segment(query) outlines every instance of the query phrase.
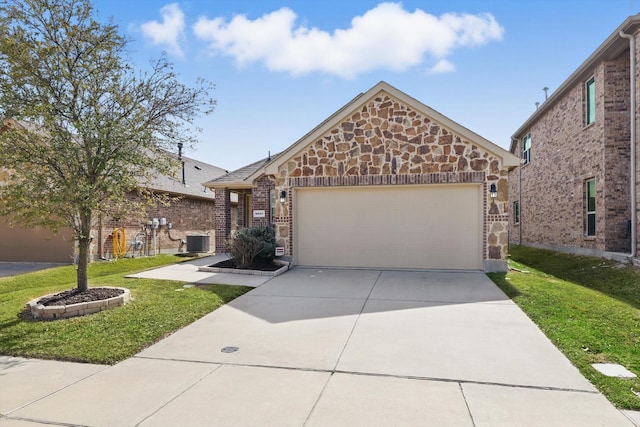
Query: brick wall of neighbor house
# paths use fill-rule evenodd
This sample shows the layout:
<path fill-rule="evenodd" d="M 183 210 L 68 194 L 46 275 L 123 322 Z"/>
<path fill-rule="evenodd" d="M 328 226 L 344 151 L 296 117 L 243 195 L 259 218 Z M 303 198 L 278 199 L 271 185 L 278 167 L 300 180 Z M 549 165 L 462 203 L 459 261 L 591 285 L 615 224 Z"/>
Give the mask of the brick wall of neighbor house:
<path fill-rule="evenodd" d="M 597 218 L 602 218 L 603 209 L 602 196 L 604 147 L 601 142 L 603 137 L 603 121 L 599 119 L 589 127 L 584 128 L 583 85 L 578 84 L 527 131 L 531 136 L 531 162 L 520 167 L 521 192 L 520 197 L 520 230 L 510 233 L 511 237 L 522 235 L 522 243 L 541 243 L 564 246 L 588 247 L 603 250 L 602 227 L 597 227 L 597 239 L 585 240 L 583 231 L 584 187 L 584 180 L 596 177 L 597 197 Z M 597 96 L 602 90 L 602 71 L 601 67 L 595 72 Z M 518 192 L 513 187 L 519 180 L 513 178 L 511 193 L 512 200 L 517 200 Z M 596 102 L 596 117 L 602 118 L 602 102 Z M 518 149 L 521 154 L 521 143 Z"/>
<path fill-rule="evenodd" d="M 169 206 L 158 204 L 150 206 L 145 204 L 145 211 L 129 215 L 116 221 L 112 218 L 102 218 L 102 232 L 98 226 L 94 230 L 94 247 L 92 251 L 94 258 L 102 257 L 108 259 L 112 257 L 112 232 L 117 227 L 125 228 L 128 253 L 127 256 L 132 256 L 134 252 L 133 241 L 138 240 L 142 242 L 142 248 L 135 251 L 135 257 L 147 253 L 153 255 L 153 233 L 151 227 L 144 227 L 142 223 L 155 218 L 164 218 L 173 225 L 170 231 L 167 226 L 161 226 L 156 231 L 156 253 L 174 253 L 186 251 L 186 244 L 187 236 L 194 235 L 209 235 L 211 251 L 215 241 L 215 204 L 213 199 L 198 199 L 185 197 L 180 199 L 173 200 Z M 136 193 L 129 193 L 128 200 L 142 202 L 141 197 Z M 102 253 L 98 246 L 102 242 Z"/>
<path fill-rule="evenodd" d="M 624 55 L 617 60 L 604 63 L 604 109 L 605 133 L 604 137 L 605 151 L 605 192 L 604 196 L 605 208 L 605 240 L 604 244 L 607 251 L 618 252 L 629 252 L 631 240 L 629 224 L 631 212 L 629 179 L 630 175 L 630 128 L 629 124 L 630 100 L 631 95 L 629 74 L 630 70 L 628 56 Z"/>
<path fill-rule="evenodd" d="M 635 54 L 636 60 L 636 67 L 635 71 L 636 77 L 636 86 L 635 90 L 636 94 L 636 172 L 636 183 L 640 183 L 640 113 L 638 109 L 640 106 L 640 32 L 635 32 L 636 50 Z M 636 185 L 636 198 L 637 204 L 635 208 L 635 214 L 639 225 L 640 223 L 640 185 Z M 636 240 L 637 244 L 636 253 L 636 264 L 640 264 L 640 226 L 638 226 L 636 232 L 637 236 Z"/>
<path fill-rule="evenodd" d="M 305 186 L 380 185 L 474 182 L 484 183 L 485 193 L 492 182 L 498 186 L 498 196 L 494 205 L 485 201 L 486 214 L 483 259 L 506 260 L 507 249 L 508 199 L 507 170 L 502 167 L 500 159 L 438 124 L 386 94 L 382 94 L 369 102 L 339 125 L 318 139 L 306 150 L 282 165 L 276 178 L 276 190 L 278 194 L 283 190 L 287 191 L 288 203 L 276 203 L 276 235 L 279 245 L 285 246 L 288 254 L 292 254 L 292 188 Z"/>
<path fill-rule="evenodd" d="M 520 203 L 520 224 L 515 224 L 510 217 L 510 240 L 515 243 L 536 244 L 560 248 L 578 248 L 588 250 L 625 252 L 629 250 L 630 238 L 626 230 L 626 223 L 629 216 L 629 108 L 629 57 L 623 57 L 599 64 L 594 70 L 596 89 L 596 122 L 588 126 L 584 126 L 584 81 L 577 84 L 526 131 L 531 134 L 531 162 L 511 172 L 509 183 L 510 207 L 518 199 Z M 585 237 L 584 229 L 585 213 L 585 181 L 591 178 L 596 179 L 596 238 Z M 520 155 L 522 148 L 520 140 L 514 154 Z"/>

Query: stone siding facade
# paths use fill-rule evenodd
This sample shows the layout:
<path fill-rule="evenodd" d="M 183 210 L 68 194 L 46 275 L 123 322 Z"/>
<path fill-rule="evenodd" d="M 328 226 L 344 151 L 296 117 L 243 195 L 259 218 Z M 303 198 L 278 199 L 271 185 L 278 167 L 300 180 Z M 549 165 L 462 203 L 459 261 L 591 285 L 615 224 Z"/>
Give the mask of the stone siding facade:
<path fill-rule="evenodd" d="M 511 172 L 509 181 L 510 207 L 517 201 L 520 206 L 520 222 L 516 225 L 514 217 L 510 218 L 509 232 L 510 242 L 545 246 L 556 249 L 578 250 L 584 252 L 629 252 L 631 241 L 629 223 L 631 214 L 629 189 L 630 141 L 629 115 L 630 109 L 629 59 L 628 53 L 614 60 L 601 62 L 594 67 L 592 73 L 572 87 L 521 134 L 513 150 L 516 155 L 522 154 L 522 137 L 529 133 L 531 137 L 531 161 Z M 585 182 L 590 179 L 596 179 L 596 235 L 592 237 L 585 234 L 586 208 Z M 585 83 L 592 75 L 595 79 L 596 97 L 596 122 L 585 125 Z"/>
<path fill-rule="evenodd" d="M 390 96 L 383 93 L 368 102 L 301 152 L 282 164 L 275 179 L 275 188 L 278 195 L 282 190 L 287 192 L 287 204 L 277 203 L 275 223 L 277 242 L 286 248 L 287 255 L 293 253 L 293 227 L 292 223 L 295 188 L 327 186 L 399 185 L 456 183 L 483 183 L 485 200 L 483 260 L 506 261 L 508 238 L 507 234 L 508 218 L 508 194 L 507 171 L 502 165 L 501 159 Z M 494 201 L 488 201 L 488 190 L 491 184 L 497 184 L 498 196 Z"/>

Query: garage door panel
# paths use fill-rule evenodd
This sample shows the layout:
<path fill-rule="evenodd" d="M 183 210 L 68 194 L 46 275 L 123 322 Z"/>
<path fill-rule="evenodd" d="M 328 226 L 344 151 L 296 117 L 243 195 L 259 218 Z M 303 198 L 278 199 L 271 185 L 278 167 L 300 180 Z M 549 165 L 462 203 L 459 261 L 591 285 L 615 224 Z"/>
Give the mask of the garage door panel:
<path fill-rule="evenodd" d="M 0 261 L 23 262 L 64 262 L 69 263 L 72 259 L 74 241 L 70 230 L 64 229 L 55 235 L 51 232 L 41 227 L 36 227 L 28 229 L 20 228 L 19 226 L 11 227 L 5 222 L 0 219 Z"/>
<path fill-rule="evenodd" d="M 480 237 L 481 228 L 480 185 L 443 185 L 318 188 L 297 190 L 295 212 L 296 262 L 301 265 L 336 266 L 356 267 L 482 269 Z"/>

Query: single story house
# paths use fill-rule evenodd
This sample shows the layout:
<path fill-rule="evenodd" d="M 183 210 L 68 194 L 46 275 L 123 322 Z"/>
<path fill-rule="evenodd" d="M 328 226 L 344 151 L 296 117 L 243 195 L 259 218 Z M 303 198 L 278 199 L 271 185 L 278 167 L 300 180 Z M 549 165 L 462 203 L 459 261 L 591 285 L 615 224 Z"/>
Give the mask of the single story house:
<path fill-rule="evenodd" d="M 522 166 L 512 171 L 509 178 L 509 201 L 512 211 L 509 227 L 510 240 L 515 243 L 569 252 L 633 260 L 639 264 L 640 236 L 637 225 L 640 212 L 640 189 L 637 184 L 640 180 L 640 142 L 638 138 L 638 107 L 640 103 L 640 14 L 626 19 L 539 107 L 513 134 L 510 152 L 522 158 Z"/>
<path fill-rule="evenodd" d="M 158 202 L 148 205 L 136 190 L 127 195 L 127 201 L 142 203 L 145 210 L 137 215 L 130 214 L 122 218 L 112 217 L 100 218 L 93 232 L 92 258 L 97 259 L 109 259 L 114 256 L 113 249 L 114 233 L 116 229 L 124 229 L 126 239 L 126 256 L 154 255 L 160 253 L 174 253 L 187 251 L 187 236 L 206 236 L 206 241 L 213 241 L 215 237 L 215 194 L 202 184 L 212 176 L 221 176 L 229 172 L 218 167 L 180 155 L 181 167 L 176 176 L 158 175 L 145 187 L 157 194 L 168 196 L 171 200 L 168 205 Z M 203 248 L 205 253 L 214 249 Z"/>
<path fill-rule="evenodd" d="M 215 233 L 214 214 L 215 194 L 201 184 L 206 180 L 226 174 L 228 171 L 206 163 L 183 156 L 179 153 L 178 157 L 183 166 L 175 176 L 157 176 L 146 188 L 156 193 L 170 197 L 173 201 L 168 205 L 157 203 L 150 205 L 144 203 L 144 210 L 121 218 L 105 217 L 99 218 L 92 232 L 93 240 L 91 250 L 91 259 L 109 259 L 114 256 L 113 245 L 114 234 L 116 229 L 124 230 L 126 242 L 125 256 L 135 256 L 165 252 L 177 252 L 186 250 L 187 236 L 194 235 L 207 236 L 213 241 Z M 64 228 L 55 233 L 41 227 L 25 228 L 9 225 L 10 218 L 0 218 L 0 261 L 21 262 L 50 262 L 73 263 L 76 250 L 72 230 Z M 130 202 L 145 202 L 137 191 L 131 191 L 126 198 Z M 9 172 L 0 168 L 0 186 L 11 178 Z"/>
<path fill-rule="evenodd" d="M 240 228 L 261 225 L 275 227 L 277 241 L 296 265 L 305 266 L 506 271 L 508 240 L 508 173 L 521 162 L 519 158 L 385 82 L 381 82 L 359 95 L 283 152 L 207 182 L 206 186 L 215 191 L 215 250 L 222 253 L 235 220 Z M 238 196 L 236 218 L 232 218 L 231 194 Z"/>

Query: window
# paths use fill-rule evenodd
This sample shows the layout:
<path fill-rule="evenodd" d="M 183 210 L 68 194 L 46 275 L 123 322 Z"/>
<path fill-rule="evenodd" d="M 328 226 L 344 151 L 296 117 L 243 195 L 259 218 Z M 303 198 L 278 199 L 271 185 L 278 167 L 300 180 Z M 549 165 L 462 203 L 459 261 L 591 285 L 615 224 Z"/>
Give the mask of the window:
<path fill-rule="evenodd" d="M 522 140 L 522 157 L 524 160 L 524 164 L 528 164 L 531 160 L 531 134 L 527 134 Z"/>
<path fill-rule="evenodd" d="M 591 77 L 585 84 L 585 125 L 589 125 L 595 122 L 596 114 L 596 104 L 595 100 L 596 96 L 595 91 L 595 78 Z"/>
<path fill-rule="evenodd" d="M 595 177 L 586 181 L 585 182 L 585 215 L 584 232 L 585 236 L 590 237 L 594 237 L 596 234 L 596 184 Z"/>
<path fill-rule="evenodd" d="M 520 220 L 520 212 L 519 201 L 514 201 L 513 204 L 513 220 L 515 225 L 519 224 Z"/>
<path fill-rule="evenodd" d="M 276 190 L 271 188 L 270 193 L 270 224 L 274 224 L 275 223 L 276 211 Z"/>

